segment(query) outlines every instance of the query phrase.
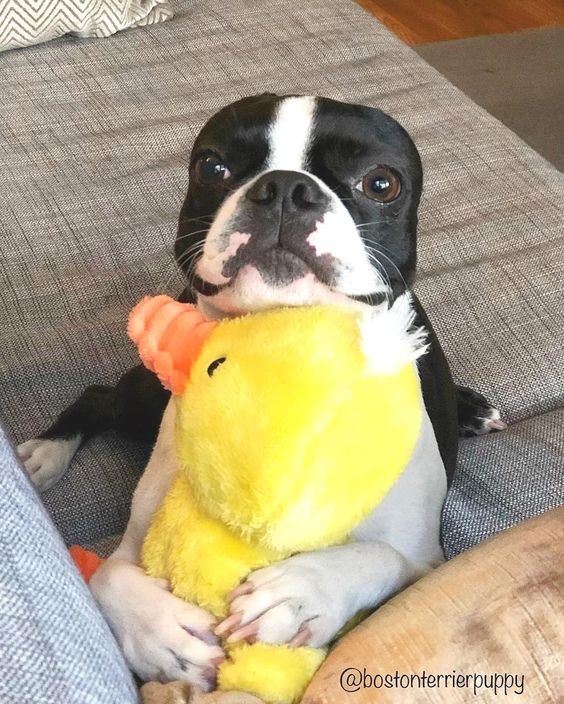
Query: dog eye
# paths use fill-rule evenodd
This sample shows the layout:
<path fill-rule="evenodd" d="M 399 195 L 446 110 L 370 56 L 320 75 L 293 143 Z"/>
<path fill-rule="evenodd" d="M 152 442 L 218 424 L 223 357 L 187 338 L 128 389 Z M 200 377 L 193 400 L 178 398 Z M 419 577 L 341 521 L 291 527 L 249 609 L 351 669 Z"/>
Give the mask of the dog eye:
<path fill-rule="evenodd" d="M 216 370 L 226 361 L 226 357 L 221 357 L 215 360 L 208 366 L 207 371 L 208 376 L 212 377 Z"/>
<path fill-rule="evenodd" d="M 212 185 L 228 179 L 231 175 L 230 171 L 218 156 L 209 155 L 199 159 L 196 164 L 196 171 L 197 177 L 200 182 L 208 185 Z"/>
<path fill-rule="evenodd" d="M 388 203 L 396 199 L 399 195 L 401 191 L 401 182 L 399 176 L 391 169 L 387 167 L 377 167 L 366 174 L 363 179 L 356 184 L 355 188 L 362 191 L 365 195 L 373 200 L 383 203 Z"/>

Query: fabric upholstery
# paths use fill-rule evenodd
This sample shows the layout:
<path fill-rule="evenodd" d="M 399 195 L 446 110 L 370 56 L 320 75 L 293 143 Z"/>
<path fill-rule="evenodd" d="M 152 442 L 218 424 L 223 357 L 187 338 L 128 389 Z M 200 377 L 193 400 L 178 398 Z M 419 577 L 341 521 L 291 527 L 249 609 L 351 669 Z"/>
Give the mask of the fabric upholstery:
<path fill-rule="evenodd" d="M 127 310 L 146 293 L 178 293 L 182 286 L 171 257 L 176 221 L 187 186 L 189 149 L 202 123 L 220 106 L 243 95 L 260 92 L 313 93 L 378 106 L 396 117 L 412 134 L 421 152 L 425 171 L 425 191 L 421 207 L 418 292 L 440 336 L 456 379 L 486 393 L 514 426 L 505 433 L 463 444 L 459 469 L 445 512 L 445 540 L 450 555 L 525 516 L 540 512 L 562 500 L 562 435 L 556 423 L 564 395 L 564 295 L 564 181 L 558 172 L 497 121 L 475 105 L 354 3 L 317 0 L 209 0 L 195 4 L 178 0 L 172 21 L 108 38 L 104 43 L 68 38 L 39 47 L 5 54 L 0 63 L 1 124 L 0 181 L 4 207 L 0 211 L 0 370 L 1 414 L 17 442 L 35 435 L 89 383 L 112 383 L 137 357 L 124 332 Z M 127 518 L 130 495 L 148 450 L 108 435 L 81 450 L 66 477 L 43 498 L 66 541 L 92 541 L 121 531 Z"/>
<path fill-rule="evenodd" d="M 165 20 L 172 16 L 172 10 L 168 0 L 109 0 L 3 0 L 0 4 L 0 51 L 38 44 L 70 33 L 83 37 L 106 37 L 126 28 L 146 25 Z"/>
<path fill-rule="evenodd" d="M 0 426 L 0 523 L 0 701 L 4 704 L 133 704 L 138 701 L 135 687 L 118 648 L 81 577 L 72 564 L 65 547 L 13 453 Z"/>
<path fill-rule="evenodd" d="M 564 103 L 564 83 L 561 78 L 564 61 L 564 25 L 508 33 L 473 37 L 448 41 L 417 45 L 415 49 L 418 54 L 474 100 L 501 121 L 559 169 L 564 171 L 564 115 L 561 108 Z"/>
<path fill-rule="evenodd" d="M 554 411 L 532 417 L 513 424 L 503 433 L 463 441 L 461 445 L 457 478 L 447 497 L 443 513 L 443 537 L 447 558 L 466 549 L 504 529 L 548 510 L 564 504 L 564 409 L 560 408 Z"/>

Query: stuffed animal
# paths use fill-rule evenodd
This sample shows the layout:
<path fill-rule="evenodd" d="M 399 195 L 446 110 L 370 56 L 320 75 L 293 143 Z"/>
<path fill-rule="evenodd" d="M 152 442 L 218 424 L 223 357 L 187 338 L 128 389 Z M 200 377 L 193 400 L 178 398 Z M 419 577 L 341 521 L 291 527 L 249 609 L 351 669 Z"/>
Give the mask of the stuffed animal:
<path fill-rule="evenodd" d="M 103 561 L 96 553 L 77 545 L 73 545 L 69 547 L 69 553 L 72 560 L 86 582 L 89 583 L 91 578 Z"/>
<path fill-rule="evenodd" d="M 150 527 L 141 558 L 148 574 L 170 581 L 173 593 L 223 618 L 228 614 L 227 595 L 254 570 L 297 553 L 345 542 L 353 529 L 381 501 L 409 461 L 419 435 L 424 411 L 415 359 L 425 351 L 424 331 L 412 329 L 413 315 L 408 297 L 401 298 L 391 307 L 353 309 L 330 306 L 273 310 L 218 322 L 204 319 L 195 307 L 161 296 L 145 299 L 132 311 L 127 332 L 137 345 L 143 362 L 175 396 L 178 475 Z M 326 654 L 323 649 L 239 643 L 225 646 L 229 658 L 219 667 L 218 689 L 246 691 L 268 702 L 296 702 Z"/>

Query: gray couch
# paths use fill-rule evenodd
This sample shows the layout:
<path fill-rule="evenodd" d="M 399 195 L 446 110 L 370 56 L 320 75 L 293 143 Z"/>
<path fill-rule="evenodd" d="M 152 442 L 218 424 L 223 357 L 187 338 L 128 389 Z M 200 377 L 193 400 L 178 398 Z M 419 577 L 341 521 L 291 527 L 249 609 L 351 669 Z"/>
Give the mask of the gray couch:
<path fill-rule="evenodd" d="M 0 496 L 0 703 L 5 704 L 136 704 L 137 692 L 118 647 L 79 573 L 73 568 L 67 551 L 45 511 L 38 496 L 16 460 L 0 427 L 0 473 L 2 490 Z"/>
<path fill-rule="evenodd" d="M 440 336 L 456 379 L 487 394 L 511 425 L 504 433 L 462 442 L 459 469 L 444 510 L 444 546 L 449 557 L 509 525 L 564 502 L 564 177 L 487 113 L 481 110 L 360 8 L 349 0 L 177 0 L 175 19 L 160 25 L 128 31 L 105 40 L 61 39 L 39 47 L 6 53 L 0 57 L 0 194 L 0 274 L 1 280 L 0 413 L 13 441 L 34 437 L 89 383 L 113 383 L 137 358 L 123 331 L 128 310 L 143 294 L 164 291 L 176 293 L 183 287 L 171 258 L 176 222 L 187 184 L 189 147 L 202 124 L 220 106 L 243 95 L 260 92 L 313 93 L 374 105 L 394 115 L 410 132 L 420 149 L 425 169 L 425 191 L 420 213 L 418 292 Z M 110 434 L 82 448 L 64 479 L 42 498 L 64 541 L 107 545 L 126 525 L 130 497 L 149 451 Z"/>

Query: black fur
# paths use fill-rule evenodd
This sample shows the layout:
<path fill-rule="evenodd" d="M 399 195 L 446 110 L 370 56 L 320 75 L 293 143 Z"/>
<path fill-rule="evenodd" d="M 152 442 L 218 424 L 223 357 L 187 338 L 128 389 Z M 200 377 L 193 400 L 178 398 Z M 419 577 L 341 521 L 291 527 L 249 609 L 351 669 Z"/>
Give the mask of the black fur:
<path fill-rule="evenodd" d="M 422 171 L 419 155 L 407 132 L 393 119 L 376 109 L 319 98 L 315 132 L 309 155 L 309 171 L 323 181 L 339 196 L 379 261 L 384 276 L 389 282 L 395 298 L 414 282 L 416 264 L 417 209 L 422 189 Z M 245 99 L 223 109 L 211 119 L 198 136 L 192 152 L 190 185 L 181 211 L 175 253 L 179 265 L 188 279 L 189 287 L 181 296 L 181 300 L 194 300 L 194 289 L 207 296 L 214 295 L 219 286 L 204 281 L 193 272 L 198 254 L 194 247 L 203 241 L 213 216 L 229 193 L 264 169 L 268 153 L 267 129 L 281 98 L 266 94 Z M 300 238 L 317 216 L 323 200 L 313 181 L 296 172 L 279 172 L 262 183 L 257 182 L 240 216 L 246 219 L 244 232 L 252 232 L 253 223 L 259 223 L 261 229 L 250 239 L 264 249 L 259 251 L 250 247 L 231 260 L 226 275 L 235 276 L 239 268 L 251 259 L 255 262 L 268 257 L 263 266 L 275 266 L 263 245 L 272 231 L 280 242 L 285 266 L 291 252 L 292 267 L 309 267 L 322 283 L 331 287 L 334 267 L 330 260 L 310 261 Z M 41 437 L 70 437 L 80 433 L 84 441 L 101 432 L 112 429 L 147 442 L 154 442 L 168 396 L 154 376 L 141 366 L 125 374 L 114 388 L 94 386 L 87 389 Z M 478 434 L 483 428 L 489 405 L 481 395 L 453 385 L 448 365 L 432 327 L 416 297 L 417 325 L 425 325 L 431 340 L 429 353 L 419 361 L 423 393 L 450 482 L 455 468 L 459 429 L 464 434 Z M 369 170 L 384 164 L 400 176 L 402 187 L 399 197 L 389 203 L 379 203 L 366 198 L 352 186 Z M 218 156 L 230 167 L 229 183 L 201 183 L 195 170 L 206 155 Z M 297 273 L 290 268 L 284 274 L 291 277 Z M 287 200 L 282 216 L 282 198 Z M 289 173 L 295 173 L 290 184 Z M 284 277 L 277 271 L 278 281 Z"/>

